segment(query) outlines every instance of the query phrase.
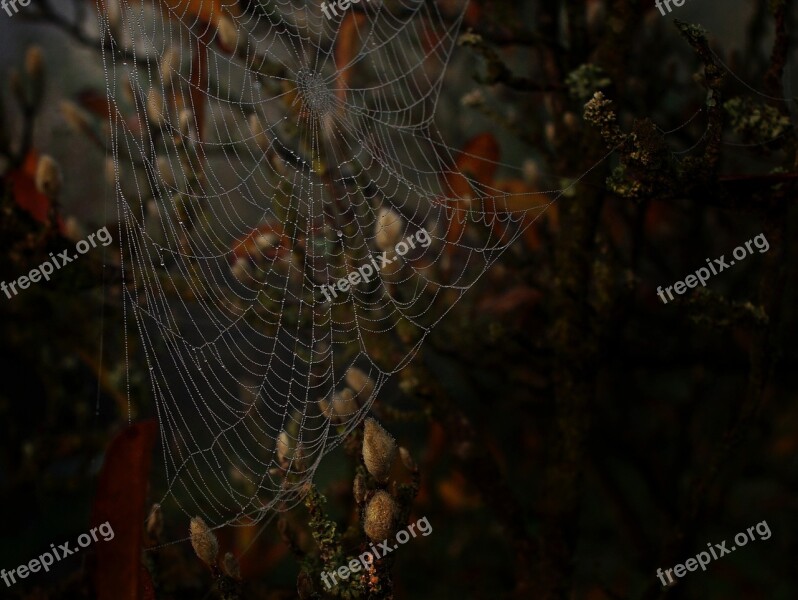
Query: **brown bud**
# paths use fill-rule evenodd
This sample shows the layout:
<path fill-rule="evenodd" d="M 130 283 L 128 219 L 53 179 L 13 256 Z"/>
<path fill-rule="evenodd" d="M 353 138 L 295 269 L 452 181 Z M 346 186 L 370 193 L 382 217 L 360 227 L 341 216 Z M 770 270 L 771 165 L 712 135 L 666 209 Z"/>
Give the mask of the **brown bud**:
<path fill-rule="evenodd" d="M 382 208 L 378 211 L 375 227 L 375 242 L 378 248 L 383 251 L 392 250 L 396 244 L 400 241 L 404 228 L 404 224 L 401 216 L 394 210 L 387 208 Z"/>
<path fill-rule="evenodd" d="M 116 164 L 115 159 L 110 156 L 105 159 L 105 167 L 104 172 L 105 176 L 105 180 L 109 185 L 115 186 L 118 181 L 118 176 Z"/>
<path fill-rule="evenodd" d="M 345 379 L 346 383 L 355 393 L 361 406 L 370 399 L 375 389 L 375 383 L 365 372 L 351 365 L 346 373 Z"/>
<path fill-rule="evenodd" d="M 380 481 L 384 481 L 388 475 L 397 453 L 397 444 L 391 435 L 372 417 L 365 420 L 363 444 L 363 457 L 365 465 L 370 474 Z"/>
<path fill-rule="evenodd" d="M 78 220 L 78 219 L 73 216 L 69 216 L 64 219 L 63 230 L 63 234 L 65 238 L 76 243 L 87 236 L 85 230 Z"/>
<path fill-rule="evenodd" d="M 168 188 L 174 188 L 176 185 L 176 179 L 174 170 L 168 156 L 159 156 L 156 161 L 158 174 L 163 185 Z"/>
<path fill-rule="evenodd" d="M 384 490 L 378 490 L 369 502 L 365 510 L 363 527 L 366 534 L 373 541 L 379 541 L 387 539 L 393 532 L 394 525 L 398 512 L 398 506 L 394 499 Z"/>
<path fill-rule="evenodd" d="M 332 414 L 332 410 L 330 401 L 324 397 L 318 397 L 317 401 L 321 415 L 327 418 L 330 418 Z"/>
<path fill-rule="evenodd" d="M 225 573 L 230 577 L 237 580 L 241 579 L 240 563 L 233 554 L 229 552 L 226 552 L 222 560 L 222 567 Z"/>
<path fill-rule="evenodd" d="M 278 463 L 282 466 L 286 466 L 288 463 L 292 453 L 289 436 L 286 431 L 281 431 L 277 439 L 276 448 Z"/>
<path fill-rule="evenodd" d="M 49 155 L 42 155 L 39 160 L 37 167 L 35 181 L 37 190 L 52 200 L 58 197 L 61 190 L 63 181 L 60 167 L 56 161 Z"/>
<path fill-rule="evenodd" d="M 180 48 L 175 46 L 170 46 L 162 56 L 159 62 L 161 80 L 164 87 L 170 86 L 176 74 L 179 72 L 181 64 L 181 55 Z"/>
<path fill-rule="evenodd" d="M 467 93 L 462 97 L 460 101 L 462 106 L 471 108 L 472 107 L 479 107 L 485 105 L 486 99 L 484 94 L 481 89 L 476 89 Z"/>
<path fill-rule="evenodd" d="M 343 390 L 333 394 L 332 403 L 332 415 L 341 423 L 345 423 L 356 414 L 358 407 L 354 392 L 348 387 Z"/>
<path fill-rule="evenodd" d="M 242 257 L 238 257 L 231 267 L 231 274 L 238 280 L 244 282 L 251 279 L 249 261 Z"/>
<path fill-rule="evenodd" d="M 353 495 L 356 502 L 360 504 L 364 501 L 366 492 L 366 487 L 364 479 L 362 475 L 359 472 L 355 477 L 353 484 Z"/>
<path fill-rule="evenodd" d="M 146 103 L 146 113 L 152 125 L 158 127 L 162 126 L 165 120 L 164 113 L 165 108 L 163 96 L 159 90 L 155 88 L 151 88 L 148 93 Z"/>
<path fill-rule="evenodd" d="M 63 100 L 60 104 L 61 113 L 68 126 L 77 133 L 90 134 L 92 133 L 91 125 L 85 113 L 74 103 L 68 100 Z"/>
<path fill-rule="evenodd" d="M 26 54 L 25 61 L 25 68 L 28 75 L 35 85 L 42 80 L 44 69 L 44 62 L 42 49 L 39 45 L 34 45 L 29 48 Z"/>
<path fill-rule="evenodd" d="M 404 370 L 400 376 L 399 389 L 405 394 L 409 396 L 414 395 L 420 384 L 419 380 L 410 370 Z"/>
<path fill-rule="evenodd" d="M 219 550 L 217 538 L 201 517 L 196 517 L 191 520 L 190 527 L 190 537 L 192 546 L 196 554 L 206 565 L 211 566 L 216 562 Z"/>
<path fill-rule="evenodd" d="M 553 145 L 557 142 L 557 132 L 556 125 L 552 122 L 550 122 L 545 125 L 544 130 L 545 136 L 548 142 Z"/>
<path fill-rule="evenodd" d="M 110 2 L 106 2 L 106 14 L 108 22 L 109 32 L 118 45 L 121 43 L 121 37 L 122 15 L 118 0 L 113 0 Z"/>
<path fill-rule="evenodd" d="M 313 581 L 309 574 L 303 570 L 298 574 L 297 583 L 297 593 L 300 600 L 306 600 L 317 597 L 314 591 Z"/>
<path fill-rule="evenodd" d="M 257 114 L 254 113 L 249 116 L 248 123 L 251 135 L 253 140 L 261 150 L 265 152 L 269 147 L 269 138 L 264 129 L 261 119 Z"/>
<path fill-rule="evenodd" d="M 579 126 L 579 122 L 578 118 L 574 112 L 568 111 L 563 114 L 563 123 L 569 131 L 574 132 L 578 130 Z"/>
<path fill-rule="evenodd" d="M 189 109 L 182 109 L 178 115 L 178 130 L 181 136 L 185 137 L 189 137 L 194 123 L 194 113 Z"/>
<path fill-rule="evenodd" d="M 224 46 L 235 54 L 243 53 L 246 49 L 248 44 L 248 37 L 245 31 L 239 30 L 233 20 L 226 15 L 219 19 L 217 26 L 220 41 Z"/>
<path fill-rule="evenodd" d="M 410 453 L 406 448 L 400 446 L 399 451 L 400 457 L 403 464 L 409 471 L 413 472 L 417 472 L 417 466 Z"/>
<path fill-rule="evenodd" d="M 539 163 L 533 159 L 526 159 L 522 166 L 523 179 L 527 183 L 534 186 L 539 186 L 541 179 L 541 171 Z"/>
<path fill-rule="evenodd" d="M 149 537 L 153 540 L 159 540 L 163 530 L 163 517 L 160 504 L 157 503 L 152 506 L 146 522 L 146 530 Z"/>

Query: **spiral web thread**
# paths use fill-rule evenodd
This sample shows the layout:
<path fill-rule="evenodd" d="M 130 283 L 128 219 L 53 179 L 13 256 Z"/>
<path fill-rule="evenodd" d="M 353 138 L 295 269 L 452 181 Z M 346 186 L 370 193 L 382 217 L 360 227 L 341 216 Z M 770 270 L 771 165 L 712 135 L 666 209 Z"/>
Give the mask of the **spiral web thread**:
<path fill-rule="evenodd" d="M 484 207 L 506 201 L 508 195 L 455 170 L 453 152 L 442 140 L 432 118 L 467 4 L 447 3 L 448 13 L 430 1 L 361 2 L 328 21 L 317 2 L 228 2 L 164 0 L 157 4 L 120 1 L 119 11 L 107 3 L 100 14 L 105 35 L 132 53 L 128 62 L 105 59 L 109 99 L 117 108 L 110 131 L 118 178 L 117 199 L 124 259 L 126 313 L 133 316 L 148 365 L 160 429 L 167 487 L 165 500 L 214 524 L 244 524 L 295 504 L 322 459 L 360 421 L 387 378 L 410 360 L 434 326 L 521 232 L 519 216 L 539 216 L 553 200 L 545 194 L 515 213 L 508 205 L 501 228 Z M 392 262 L 329 302 L 320 291 L 385 252 Z M 344 65 L 335 50 L 346 43 L 357 45 Z M 417 241 L 401 258 L 393 248 L 410 237 Z M 468 194 L 452 189 L 451 181 L 467 182 Z M 397 337 L 413 349 L 397 354 Z"/>

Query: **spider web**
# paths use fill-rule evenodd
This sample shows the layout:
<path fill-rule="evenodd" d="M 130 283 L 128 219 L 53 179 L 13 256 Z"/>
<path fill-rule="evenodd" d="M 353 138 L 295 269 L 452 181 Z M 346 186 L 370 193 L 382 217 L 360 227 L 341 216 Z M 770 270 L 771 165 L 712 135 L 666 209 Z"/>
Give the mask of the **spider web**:
<path fill-rule="evenodd" d="M 113 154 L 120 182 L 116 191 L 122 245 L 126 312 L 135 322 L 149 370 L 159 422 L 167 488 L 166 497 L 190 515 L 202 515 L 209 523 L 248 523 L 297 502 L 324 455 L 358 424 L 388 378 L 409 361 L 441 318 L 519 235 L 518 216 L 542 213 L 552 200 L 545 196 L 514 213 L 506 194 L 456 169 L 454 155 L 434 125 L 436 106 L 467 3 L 363 0 L 327 19 L 319 2 L 227 2 L 166 0 L 156 3 L 121 1 L 118 11 L 109 3 L 100 15 L 105 35 L 131 58 L 123 63 L 104 53 L 109 98 L 116 110 L 110 125 Z M 360 270 L 361 282 L 336 283 Z M 496 217 L 496 205 L 506 203 L 503 222 Z"/>

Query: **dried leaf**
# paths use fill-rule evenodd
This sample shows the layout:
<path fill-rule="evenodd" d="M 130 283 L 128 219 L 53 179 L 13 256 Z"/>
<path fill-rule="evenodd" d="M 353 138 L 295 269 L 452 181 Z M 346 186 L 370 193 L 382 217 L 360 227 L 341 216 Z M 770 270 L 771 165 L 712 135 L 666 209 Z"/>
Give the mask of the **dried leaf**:
<path fill-rule="evenodd" d="M 7 181 L 11 186 L 14 199 L 18 206 L 29 213 L 37 221 L 44 224 L 49 223 L 49 216 L 51 205 L 50 200 L 36 189 L 35 178 L 39 160 L 38 152 L 32 150 L 22 165 L 6 175 Z M 59 216 L 58 227 L 63 234 L 63 223 Z"/>
<path fill-rule="evenodd" d="M 338 72 L 337 88 L 336 95 L 343 101 L 351 78 L 352 70 L 351 64 L 360 48 L 361 44 L 359 29 L 366 19 L 366 14 L 349 11 L 341 22 L 334 54 L 336 68 Z"/>
<path fill-rule="evenodd" d="M 146 590 L 152 587 L 141 564 L 141 556 L 143 544 L 143 525 L 146 514 L 146 500 L 153 449 L 158 428 L 154 419 L 131 425 L 115 437 L 109 445 L 100 475 L 93 509 L 92 522 L 93 528 L 108 521 L 114 533 L 113 539 L 103 543 L 97 554 L 95 578 L 96 593 L 99 600 L 138 600 L 146 595 Z"/>
<path fill-rule="evenodd" d="M 500 155 L 500 147 L 495 137 L 490 133 L 482 133 L 468 140 L 455 162 L 456 171 L 447 173 L 445 177 L 445 186 L 447 214 L 449 222 L 445 238 L 451 244 L 447 247 L 451 253 L 452 245 L 458 243 L 463 234 L 467 218 L 475 192 L 470 179 L 484 186 L 492 185 Z"/>

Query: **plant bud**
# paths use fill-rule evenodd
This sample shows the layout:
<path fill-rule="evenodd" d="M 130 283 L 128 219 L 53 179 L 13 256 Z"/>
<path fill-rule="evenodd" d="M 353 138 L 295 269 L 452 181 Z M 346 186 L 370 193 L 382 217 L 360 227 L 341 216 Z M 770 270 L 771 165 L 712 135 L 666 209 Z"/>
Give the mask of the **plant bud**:
<path fill-rule="evenodd" d="M 325 397 L 318 397 L 317 401 L 321 415 L 329 419 L 332 415 L 332 409 L 331 404 L 329 399 Z"/>
<path fill-rule="evenodd" d="M 281 431 L 276 442 L 276 448 L 278 463 L 282 466 L 286 466 L 289 462 L 291 455 L 291 448 L 289 434 L 285 431 Z"/>
<path fill-rule="evenodd" d="M 105 181 L 110 185 L 115 187 L 118 181 L 118 177 L 116 165 L 114 157 L 108 156 L 105 161 L 105 167 L 104 171 L 105 177 Z"/>
<path fill-rule="evenodd" d="M 264 152 L 268 150 L 269 146 L 269 138 L 265 131 L 260 118 L 257 114 L 254 113 L 249 116 L 248 122 L 251 135 L 258 147 Z"/>
<path fill-rule="evenodd" d="M 178 115 L 178 130 L 181 136 L 185 137 L 189 137 L 194 120 L 194 113 L 189 109 L 182 109 Z"/>
<path fill-rule="evenodd" d="M 219 19 L 217 27 L 220 42 L 228 49 L 235 54 L 243 53 L 246 49 L 248 44 L 248 36 L 245 31 L 239 30 L 233 20 L 229 17 L 225 15 Z"/>
<path fill-rule="evenodd" d="M 555 124 L 552 122 L 547 122 L 544 128 L 544 133 L 545 137 L 549 144 L 554 145 L 556 144 L 557 138 L 556 136 L 557 132 Z"/>
<path fill-rule="evenodd" d="M 174 171 L 172 167 L 171 162 L 167 156 L 159 156 L 156 161 L 157 172 L 163 185 L 168 188 L 174 188 L 176 185 L 176 180 Z"/>
<path fill-rule="evenodd" d="M 250 273 L 250 268 L 249 261 L 242 257 L 238 257 L 231 267 L 231 272 L 234 278 L 242 282 L 246 282 L 247 280 L 251 280 Z"/>
<path fill-rule="evenodd" d="M 109 30 L 111 36 L 117 45 L 121 45 L 121 37 L 122 15 L 118 0 L 111 0 L 106 2 L 106 13 Z"/>
<path fill-rule="evenodd" d="M 222 567 L 225 573 L 230 577 L 236 580 L 241 580 L 241 575 L 240 566 L 239 562 L 233 554 L 229 552 L 226 552 L 222 560 Z"/>
<path fill-rule="evenodd" d="M 369 502 L 365 510 L 363 520 L 363 525 L 365 533 L 371 540 L 376 542 L 387 539 L 393 533 L 394 523 L 398 513 L 398 506 L 394 499 L 385 491 L 379 490 L 374 495 Z"/>
<path fill-rule="evenodd" d="M 160 60 L 159 63 L 161 79 L 162 83 L 165 88 L 170 86 L 177 73 L 179 72 L 181 64 L 181 57 L 180 48 L 175 46 L 170 46 L 163 55 Z"/>
<path fill-rule="evenodd" d="M 37 167 L 35 181 L 37 190 L 51 200 L 56 199 L 61 190 L 63 181 L 61 170 L 57 162 L 50 155 L 42 155 L 39 160 Z"/>
<path fill-rule="evenodd" d="M 275 152 L 271 154 L 271 158 L 270 162 L 275 171 L 278 175 L 285 176 L 288 172 L 288 168 L 285 161 L 278 153 Z"/>
<path fill-rule="evenodd" d="M 417 466 L 410 453 L 405 447 L 400 447 L 399 452 L 400 458 L 403 464 L 409 471 L 413 472 L 417 472 Z"/>
<path fill-rule="evenodd" d="M 152 507 L 146 522 L 146 530 L 149 537 L 154 540 L 159 539 L 163 531 L 163 517 L 160 504 L 156 503 Z"/>
<path fill-rule="evenodd" d="M 563 123 L 568 130 L 572 132 L 578 131 L 579 127 L 579 122 L 578 118 L 574 112 L 568 111 L 563 114 Z"/>
<path fill-rule="evenodd" d="M 219 550 L 217 538 L 201 517 L 194 517 L 190 523 L 190 537 L 192 546 L 196 554 L 206 565 L 211 566 L 216 562 Z"/>
<path fill-rule="evenodd" d="M 63 100 L 60 104 L 61 113 L 68 126 L 77 133 L 91 134 L 91 125 L 85 114 L 79 106 L 73 102 L 68 100 Z"/>
<path fill-rule="evenodd" d="M 534 186 L 538 186 L 540 182 L 541 176 L 540 166 L 536 160 L 532 159 L 526 159 L 522 166 L 523 178 L 525 182 Z"/>
<path fill-rule="evenodd" d="M 475 89 L 467 93 L 462 97 L 460 101 L 463 107 L 479 107 L 485 105 L 485 97 L 483 92 L 479 89 Z"/>
<path fill-rule="evenodd" d="M 339 422 L 344 423 L 356 413 L 358 409 L 358 405 L 353 390 L 346 388 L 340 392 L 334 392 L 332 400 L 332 414 Z"/>
<path fill-rule="evenodd" d="M 387 208 L 381 208 L 378 213 L 375 226 L 375 242 L 378 248 L 383 251 L 392 250 L 401 239 L 404 228 L 404 224 L 401 216 L 394 210 Z"/>
<path fill-rule="evenodd" d="M 301 570 L 298 575 L 297 580 L 297 593 L 300 600 L 307 600 L 320 597 L 315 593 L 312 580 L 309 574 L 305 571 Z"/>
<path fill-rule="evenodd" d="M 63 228 L 63 237 L 76 243 L 87 236 L 83 227 L 78 220 L 78 219 L 73 216 L 69 216 L 64 219 Z"/>
<path fill-rule="evenodd" d="M 370 474 L 379 481 L 384 481 L 387 477 L 397 454 L 397 444 L 391 435 L 372 417 L 365 420 L 362 452 L 365 465 Z"/>
<path fill-rule="evenodd" d="M 362 475 L 359 472 L 355 477 L 353 484 L 353 495 L 356 502 L 360 504 L 364 501 L 366 492 L 366 487 L 364 479 Z"/>
<path fill-rule="evenodd" d="M 36 102 L 41 98 L 41 94 L 43 90 L 44 76 L 44 62 L 42 49 L 37 44 L 29 48 L 26 54 L 25 61 L 25 67 L 27 74 L 31 81 L 34 92 L 34 102 Z"/>
<path fill-rule="evenodd" d="M 361 406 L 370 399 L 375 389 L 375 383 L 365 372 L 351 365 L 346 373 L 345 380 L 347 384 L 355 393 L 355 394 Z"/>
<path fill-rule="evenodd" d="M 25 60 L 25 67 L 29 76 L 34 77 L 41 77 L 43 70 L 43 54 L 42 49 L 39 45 L 34 45 L 27 50 Z"/>
<path fill-rule="evenodd" d="M 164 121 L 164 99 L 160 91 L 155 88 L 151 88 L 148 93 L 146 104 L 146 113 L 153 126 L 159 127 L 163 125 Z"/>

